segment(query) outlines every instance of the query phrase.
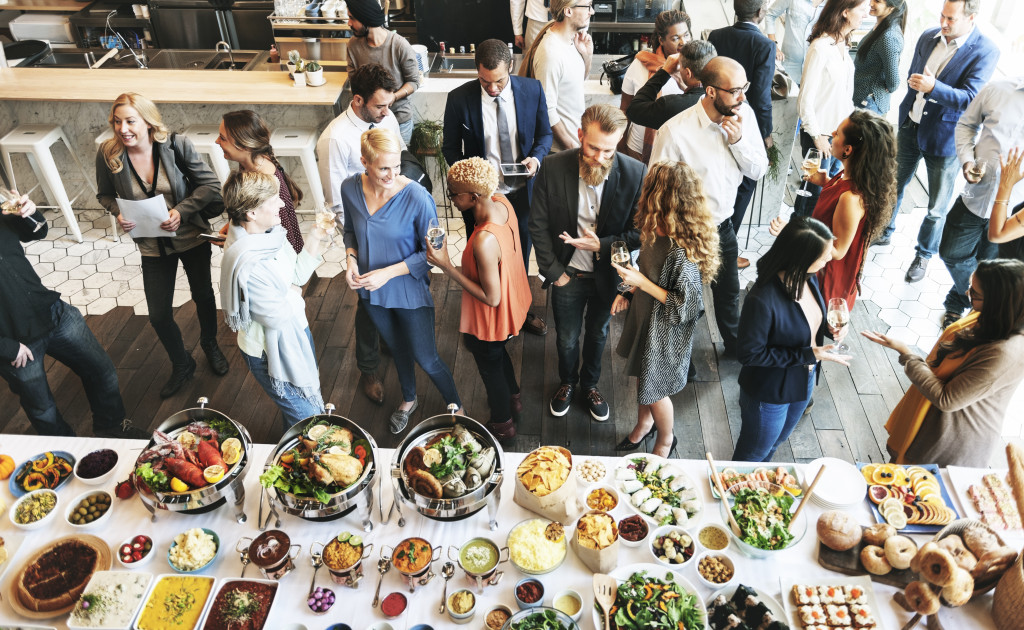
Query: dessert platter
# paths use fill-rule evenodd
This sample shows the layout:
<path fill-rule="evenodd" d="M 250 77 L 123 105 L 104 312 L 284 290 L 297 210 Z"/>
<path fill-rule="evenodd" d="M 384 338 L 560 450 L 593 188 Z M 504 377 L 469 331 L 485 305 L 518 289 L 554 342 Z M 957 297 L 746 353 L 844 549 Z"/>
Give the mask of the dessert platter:
<path fill-rule="evenodd" d="M 821 627 L 843 627 L 873 630 L 880 628 L 876 614 L 879 608 L 870 579 L 864 576 L 851 577 L 793 583 L 781 581 L 780 585 L 786 612 L 786 619 L 794 629 L 815 630 Z"/>

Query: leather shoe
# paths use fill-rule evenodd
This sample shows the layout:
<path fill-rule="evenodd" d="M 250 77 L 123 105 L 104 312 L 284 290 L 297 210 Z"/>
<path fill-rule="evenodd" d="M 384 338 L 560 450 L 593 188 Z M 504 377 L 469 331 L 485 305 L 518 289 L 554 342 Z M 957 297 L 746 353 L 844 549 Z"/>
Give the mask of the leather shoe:
<path fill-rule="evenodd" d="M 212 371 L 218 376 L 224 376 L 229 370 L 229 363 L 215 340 L 210 342 L 201 342 L 200 345 L 206 356 Z"/>
<path fill-rule="evenodd" d="M 883 235 L 874 240 L 870 245 L 871 247 L 878 246 L 887 246 L 891 244 L 891 237 Z"/>
<path fill-rule="evenodd" d="M 186 364 L 179 366 L 177 365 L 173 366 L 172 374 L 159 393 L 160 397 L 165 399 L 170 397 L 179 391 L 184 384 L 194 376 L 196 365 L 195 361 L 190 355 Z"/>
<path fill-rule="evenodd" d="M 521 400 L 521 393 L 511 395 L 510 400 L 510 411 L 513 416 L 521 415 L 523 407 Z"/>
<path fill-rule="evenodd" d="M 814 406 L 814 400 L 813 398 L 814 397 L 810 398 L 807 405 L 802 413 L 802 416 L 806 416 L 806 415 L 810 414 Z"/>
<path fill-rule="evenodd" d="M 378 405 L 382 405 L 384 398 L 384 394 L 382 381 L 376 373 L 362 373 L 359 381 L 359 385 L 365 395 L 373 402 Z"/>
<path fill-rule="evenodd" d="M 750 267 L 750 260 L 744 257 L 737 257 L 737 265 L 738 269 L 744 269 Z"/>
<path fill-rule="evenodd" d="M 543 336 L 547 334 L 548 328 L 545 321 L 541 318 L 531 313 L 528 313 L 523 329 L 532 334 Z"/>
<path fill-rule="evenodd" d="M 136 426 L 128 419 L 123 419 L 121 423 L 111 427 L 94 427 L 94 433 L 95 437 L 106 438 L 131 439 L 149 439 L 153 436 L 150 432 Z"/>
<path fill-rule="evenodd" d="M 918 255 L 913 260 L 905 276 L 905 281 L 909 283 L 920 281 L 925 275 L 929 260 Z"/>
<path fill-rule="evenodd" d="M 494 436 L 500 440 L 506 440 L 514 438 L 517 434 L 514 421 L 511 418 L 504 422 L 497 423 L 495 422 L 487 422 L 486 427 Z"/>
<path fill-rule="evenodd" d="M 410 415 L 418 408 L 418 398 L 412 402 L 412 407 L 407 410 L 396 409 L 390 417 L 389 422 L 389 429 L 392 434 L 398 434 L 405 430 L 409 422 Z"/>
<path fill-rule="evenodd" d="M 639 448 L 643 442 L 645 440 L 652 436 L 656 431 L 656 427 L 652 427 L 650 431 L 642 437 L 640 441 L 635 443 L 631 442 L 628 434 L 616 447 L 616 451 L 633 451 Z"/>

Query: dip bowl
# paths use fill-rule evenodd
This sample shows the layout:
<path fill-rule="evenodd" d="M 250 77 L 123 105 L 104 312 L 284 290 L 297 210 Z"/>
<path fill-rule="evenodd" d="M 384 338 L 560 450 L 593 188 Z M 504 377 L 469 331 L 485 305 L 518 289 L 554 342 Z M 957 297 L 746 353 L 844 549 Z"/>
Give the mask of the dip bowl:
<path fill-rule="evenodd" d="M 482 537 L 478 537 L 469 540 L 460 547 L 449 545 L 448 552 L 449 559 L 457 561 L 469 580 L 476 584 L 477 592 L 482 593 L 484 585 L 497 585 L 503 577 L 503 572 L 497 570 L 498 565 L 509 560 L 509 551 L 508 547 L 499 548 L 493 541 Z"/>
<path fill-rule="evenodd" d="M 239 540 L 236 549 L 246 546 L 250 561 L 257 566 L 266 579 L 278 580 L 295 568 L 293 560 L 301 550 L 301 544 L 292 544 L 288 535 L 284 531 L 273 529 L 260 534 L 254 539 L 245 536 Z"/>

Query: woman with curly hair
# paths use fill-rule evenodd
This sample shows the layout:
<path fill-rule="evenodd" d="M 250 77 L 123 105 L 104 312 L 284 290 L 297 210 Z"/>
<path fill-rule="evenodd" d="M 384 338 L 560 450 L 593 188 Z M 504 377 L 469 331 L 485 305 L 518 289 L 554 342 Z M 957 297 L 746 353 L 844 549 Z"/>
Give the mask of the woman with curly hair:
<path fill-rule="evenodd" d="M 839 124 L 833 135 L 832 144 L 834 156 L 842 164 L 842 171 L 830 179 L 824 171 L 818 171 L 809 178 L 810 182 L 823 187 L 812 216 L 826 225 L 835 235 L 832 259 L 818 274 L 821 291 L 826 299 L 843 298 L 852 310 L 857 295 L 866 252 L 869 244 L 883 232 L 889 221 L 896 196 L 896 139 L 891 125 L 884 118 L 867 110 L 857 110 Z M 771 232 L 776 233 L 781 229 L 782 219 L 772 221 Z"/>
<path fill-rule="evenodd" d="M 641 248 L 636 269 L 611 263 L 624 281 L 633 287 L 616 297 L 612 307 L 612 315 L 628 309 L 617 351 L 619 355 L 627 358 L 626 374 L 637 377 L 639 411 L 636 426 L 618 445 L 616 450 L 631 451 L 637 449 L 642 441 L 657 431 L 657 440 L 652 453 L 667 457 L 675 448 L 678 439 L 673 436 L 673 406 L 670 397 L 686 386 L 696 322 L 703 312 L 703 283 L 715 277 L 720 263 L 717 231 L 708 208 L 700 179 L 691 167 L 682 162 L 660 162 L 653 166 L 644 181 L 635 219 L 641 237 Z"/>
<path fill-rule="evenodd" d="M 472 211 L 476 227 L 469 237 L 463 252 L 461 269 L 453 265 L 448 255 L 446 239 L 437 250 L 428 243 L 426 250 L 427 261 L 455 280 L 463 288 L 460 328 L 466 346 L 473 354 L 487 393 L 490 417 L 487 427 L 498 439 L 510 439 L 516 436 L 515 422 L 521 409 L 520 392 L 511 359 L 505 347 L 508 340 L 517 334 L 525 322 L 532 298 L 522 254 L 517 217 L 511 204 L 503 195 L 495 195 L 499 180 L 497 169 L 488 161 L 478 156 L 453 163 L 448 172 L 448 194 L 453 204 L 462 212 Z"/>
<path fill-rule="evenodd" d="M 968 294 L 972 307 L 972 312 L 946 329 L 926 359 L 916 354 L 904 343 L 877 332 L 862 331 L 864 338 L 896 351 L 912 385 L 894 409 L 885 426 L 889 434 L 887 449 L 895 464 L 935 462 L 938 466 L 988 467 L 1000 443 L 1004 417 L 1024 375 L 1019 366 L 1024 347 L 1024 263 L 1016 260 L 995 259 L 980 262 L 972 277 Z"/>

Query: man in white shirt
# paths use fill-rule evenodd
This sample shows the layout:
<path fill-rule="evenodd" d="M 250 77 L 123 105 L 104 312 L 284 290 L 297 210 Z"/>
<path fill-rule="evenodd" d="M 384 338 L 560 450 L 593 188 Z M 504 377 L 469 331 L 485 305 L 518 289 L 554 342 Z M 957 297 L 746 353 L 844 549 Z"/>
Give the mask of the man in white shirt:
<path fill-rule="evenodd" d="M 753 110 L 745 101 L 745 93 L 749 86 L 743 66 L 731 58 L 719 56 L 709 61 L 701 75 L 706 94 L 697 104 L 675 116 L 663 125 L 656 136 L 652 152 L 651 164 L 661 161 L 683 161 L 694 169 L 703 182 L 708 208 L 719 231 L 721 263 L 717 277 L 711 283 L 717 324 L 724 343 L 725 356 L 735 357 L 739 312 L 738 244 L 732 220 L 735 197 L 744 177 L 756 180 L 764 175 L 768 166 L 767 154 Z"/>
<path fill-rule="evenodd" d="M 539 39 L 527 53 L 520 71 L 520 75 L 536 78 L 542 85 L 547 102 L 549 122 L 553 133 L 553 151 L 579 147 L 575 132 L 580 126 L 580 121 L 585 107 L 584 82 L 589 73 L 593 55 L 593 41 L 587 31 L 593 10 L 593 0 L 551 0 L 551 12 L 554 18 L 540 34 Z"/>
<path fill-rule="evenodd" d="M 971 305 L 967 295 L 971 277 L 979 261 L 997 257 L 998 246 L 988 240 L 988 226 L 1000 177 L 1000 158 L 1012 148 L 1024 145 L 1024 75 L 992 82 L 981 90 L 958 121 L 955 134 L 957 156 L 967 184 L 962 195 L 956 199 L 945 220 L 938 252 L 954 282 L 944 301 L 946 313 L 943 320 L 943 328 L 958 320 Z M 1024 201 L 1024 185 L 1018 184 L 1013 189 L 1009 198 L 999 201 L 1011 209 Z"/>
<path fill-rule="evenodd" d="M 399 85 L 393 76 L 383 67 L 377 64 L 368 64 L 358 68 L 349 75 L 353 96 L 349 108 L 329 124 L 318 140 L 316 148 L 318 167 L 328 209 L 335 214 L 339 229 L 343 229 L 344 213 L 340 191 L 341 185 L 346 179 L 365 170 L 361 163 L 361 136 L 367 130 L 380 127 L 390 130 L 398 137 L 404 151 L 406 147 L 401 137 L 398 121 L 389 109 Z M 380 362 L 378 332 L 364 308 L 361 300 L 357 300 L 355 323 L 357 364 L 361 373 L 360 387 L 366 396 L 379 405 L 384 401 L 383 384 L 377 372 Z"/>
<path fill-rule="evenodd" d="M 550 0 L 510 0 L 510 9 L 515 45 L 525 52 L 528 50 L 546 23 L 552 18 L 548 9 Z M 526 25 L 524 30 L 524 16 L 526 20 Z"/>

